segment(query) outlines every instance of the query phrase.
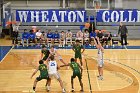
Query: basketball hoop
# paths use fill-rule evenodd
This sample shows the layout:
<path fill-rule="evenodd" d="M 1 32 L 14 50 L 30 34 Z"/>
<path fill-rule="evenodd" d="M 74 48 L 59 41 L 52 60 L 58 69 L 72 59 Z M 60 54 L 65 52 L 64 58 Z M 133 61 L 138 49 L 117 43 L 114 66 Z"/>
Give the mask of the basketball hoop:
<path fill-rule="evenodd" d="M 95 5 L 95 9 L 100 9 L 101 7 L 100 3 L 98 2 L 96 2 Z"/>

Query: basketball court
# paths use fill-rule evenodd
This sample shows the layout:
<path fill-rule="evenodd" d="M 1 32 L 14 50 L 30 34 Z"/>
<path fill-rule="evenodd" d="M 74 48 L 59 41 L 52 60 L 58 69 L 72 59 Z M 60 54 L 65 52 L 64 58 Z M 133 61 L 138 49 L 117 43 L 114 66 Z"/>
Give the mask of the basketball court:
<path fill-rule="evenodd" d="M 104 69 L 104 80 L 100 81 L 99 81 L 97 77 L 98 73 L 97 68 L 97 60 L 96 62 L 97 55 L 96 57 L 97 50 L 93 49 L 87 49 L 84 54 L 84 60 L 83 58 L 84 64 L 84 70 L 82 79 L 84 86 L 84 93 L 139 93 L 140 75 L 139 68 L 139 64 L 140 50 L 138 49 L 106 49 L 104 55 L 105 66 Z M 3 93 L 28 93 L 32 91 L 32 87 L 34 79 L 40 74 L 38 73 L 33 79 L 29 79 L 34 70 L 38 65 L 38 61 L 40 58 L 40 49 L 12 49 L 11 47 L 11 49 L 7 54 L 0 64 L 0 81 L 1 79 L 0 86 L 0 92 Z M 70 69 L 66 69 L 65 67 L 60 69 L 59 68 L 60 75 L 62 79 L 66 89 L 67 93 L 71 92 L 70 77 L 73 71 Z M 61 53 L 62 57 L 63 58 L 65 62 L 69 62 L 70 58 L 74 55 L 73 51 L 70 49 L 58 49 L 58 52 Z M 61 93 L 61 89 L 58 82 L 54 79 L 52 80 L 51 89 L 51 93 Z M 38 83 L 37 88 L 37 93 L 46 93 L 45 86 L 45 81 L 42 81 Z M 75 89 L 75 93 L 79 93 L 80 87 L 78 80 L 78 78 L 76 78 L 74 84 Z M 58 64 L 61 65 L 62 63 L 58 61 Z"/>
<path fill-rule="evenodd" d="M 74 34 L 74 40 L 76 37 L 76 31 L 88 29 L 88 31 L 91 26 L 91 31 L 98 30 L 106 31 L 111 33 L 115 36 L 113 37 L 118 39 L 115 48 L 110 43 L 109 48 L 105 48 L 103 56 L 104 64 L 104 80 L 98 80 L 97 54 L 97 50 L 95 46 L 86 48 L 83 54 L 83 64 L 84 68 L 82 76 L 82 80 L 84 88 L 84 92 L 80 92 L 80 86 L 77 76 L 74 80 L 74 85 L 75 93 L 140 93 L 140 36 L 139 32 L 140 24 L 140 13 L 139 0 L 135 0 L 133 3 L 131 0 L 10 0 L 1 0 L 0 5 L 0 19 L 0 33 L 3 32 L 8 35 L 2 40 L 0 35 L 0 93 L 32 93 L 32 89 L 34 81 L 39 75 L 39 71 L 32 79 L 30 78 L 35 69 L 38 67 L 41 54 L 41 47 L 22 47 L 22 45 L 16 46 L 12 46 L 10 38 L 11 32 L 7 32 L 6 27 L 10 27 L 11 24 L 15 26 L 15 28 L 17 23 L 18 25 L 17 27 L 21 36 L 25 28 L 27 31 L 31 30 L 35 33 L 39 29 L 45 33 L 51 29 L 52 32 L 57 31 L 59 32 L 64 31 L 64 33 L 71 30 Z M 62 67 L 58 70 L 62 80 L 67 93 L 71 93 L 71 81 L 72 69 L 70 68 Z M 118 29 L 120 21 L 124 21 L 128 28 L 128 41 L 129 45 L 123 48 L 121 46 L 119 42 L 120 37 L 117 34 Z M 74 57 L 74 53 L 72 49 L 67 45 L 69 47 L 58 48 L 57 50 L 61 55 L 63 59 L 66 63 L 69 63 L 71 58 Z M 50 93 L 63 93 L 59 83 L 56 79 L 52 79 Z M 47 93 L 45 86 L 46 82 L 47 81 L 43 80 L 38 83 L 36 89 L 36 93 Z M 58 60 L 56 60 L 59 66 L 63 64 Z M 89 24 L 87 28 L 85 23 Z M 93 29 L 95 25 L 96 29 Z"/>

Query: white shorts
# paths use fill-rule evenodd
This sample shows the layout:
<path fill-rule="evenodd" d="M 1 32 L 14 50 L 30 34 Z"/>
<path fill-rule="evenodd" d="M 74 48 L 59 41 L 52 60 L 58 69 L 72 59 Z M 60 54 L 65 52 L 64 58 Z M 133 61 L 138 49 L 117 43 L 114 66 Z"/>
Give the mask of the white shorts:
<path fill-rule="evenodd" d="M 101 67 L 105 66 L 104 65 L 104 63 L 103 59 L 99 58 L 98 57 L 97 63 L 98 61 L 98 66 Z"/>
<path fill-rule="evenodd" d="M 54 73 L 49 73 L 49 78 L 51 78 L 52 80 L 53 77 L 58 80 L 59 78 L 60 80 L 60 76 L 58 72 Z"/>

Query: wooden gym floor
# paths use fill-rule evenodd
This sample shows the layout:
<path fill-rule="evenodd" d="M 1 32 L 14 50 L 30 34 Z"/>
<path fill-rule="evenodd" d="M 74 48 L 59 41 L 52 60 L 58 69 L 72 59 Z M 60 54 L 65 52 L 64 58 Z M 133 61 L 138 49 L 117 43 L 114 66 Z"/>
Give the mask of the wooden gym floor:
<path fill-rule="evenodd" d="M 104 58 L 105 63 L 104 70 L 104 79 L 103 81 L 99 81 L 96 76 L 98 75 L 97 68 L 96 60 L 97 56 L 97 50 L 95 49 L 88 49 L 90 50 L 85 50 L 83 57 L 84 66 L 84 70 L 82 79 L 84 86 L 84 93 L 95 93 L 140 93 L 140 67 L 139 69 L 140 61 L 140 50 L 132 49 L 116 49 L 118 50 L 112 49 L 105 49 Z M 32 73 L 38 64 L 38 60 L 40 59 L 40 49 L 35 49 L 37 50 L 31 49 L 11 49 L 4 59 L 0 64 L 0 93 L 29 93 L 32 91 L 32 87 L 34 79 L 39 75 L 39 73 L 33 77 L 33 79 L 29 79 Z M 58 70 L 62 79 L 67 92 L 68 93 L 70 93 L 71 88 L 70 77 L 72 73 L 71 69 L 66 69 L 65 67 Z M 62 57 L 63 58 L 65 62 L 69 62 L 70 58 L 74 56 L 74 54 L 72 50 L 68 49 L 59 49 L 58 52 L 61 53 Z M 51 85 L 51 92 L 49 93 L 61 93 L 61 89 L 58 82 L 54 79 L 53 78 Z M 37 85 L 37 92 L 35 93 L 46 93 L 45 86 L 45 80 L 41 80 Z M 80 87 L 77 77 L 74 81 L 75 93 L 79 93 Z M 58 61 L 58 64 L 61 65 L 62 63 Z"/>

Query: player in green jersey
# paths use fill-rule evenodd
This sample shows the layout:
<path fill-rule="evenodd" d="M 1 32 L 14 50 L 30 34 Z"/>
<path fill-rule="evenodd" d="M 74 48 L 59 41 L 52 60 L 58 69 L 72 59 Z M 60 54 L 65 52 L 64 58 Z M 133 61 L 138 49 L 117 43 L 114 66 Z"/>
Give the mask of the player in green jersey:
<path fill-rule="evenodd" d="M 81 44 L 80 46 L 80 41 L 78 40 L 76 40 L 76 44 L 74 45 L 72 49 L 75 53 L 75 60 L 77 63 L 77 58 L 79 58 L 81 66 L 83 67 L 82 58 L 82 54 L 85 50 L 85 49 Z M 80 50 L 84 49 L 83 50 L 83 51 Z"/>
<path fill-rule="evenodd" d="M 45 45 L 42 45 L 41 56 L 41 60 L 42 60 L 46 61 L 49 56 L 50 53 L 48 49 L 47 49 Z M 44 58 L 43 56 L 44 54 Z"/>
<path fill-rule="evenodd" d="M 81 90 L 79 91 L 83 92 L 84 90 L 83 89 L 82 76 L 83 69 L 82 68 L 79 64 L 80 63 L 75 62 L 75 59 L 73 58 L 71 58 L 71 63 L 69 63 L 66 65 L 62 65 L 59 67 L 70 66 L 71 67 L 73 71 L 73 75 L 71 76 L 71 80 L 72 92 L 74 92 L 74 88 L 73 83 L 74 85 L 73 79 L 77 76 L 78 77 L 81 88 Z"/>
<path fill-rule="evenodd" d="M 42 81 L 40 80 L 45 79 L 47 80 L 47 82 L 46 86 L 50 84 L 50 79 L 48 73 L 47 65 L 45 64 L 44 64 L 43 60 L 40 60 L 39 62 L 39 66 L 37 68 L 33 73 L 31 76 L 31 80 L 32 78 L 35 74 L 36 74 L 39 69 L 40 73 L 39 77 L 36 78 L 34 82 L 33 88 L 33 92 L 35 92 L 36 86 L 38 81 Z"/>

